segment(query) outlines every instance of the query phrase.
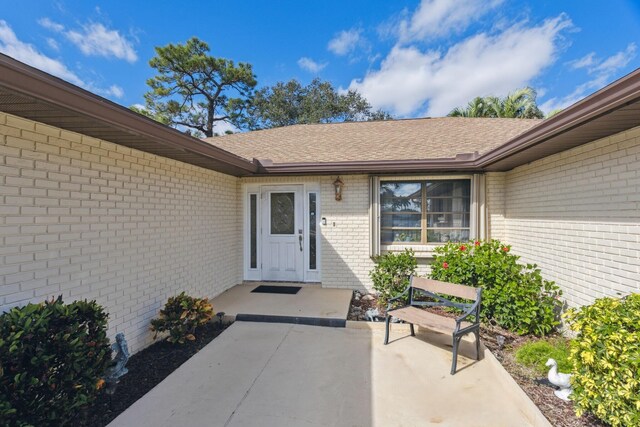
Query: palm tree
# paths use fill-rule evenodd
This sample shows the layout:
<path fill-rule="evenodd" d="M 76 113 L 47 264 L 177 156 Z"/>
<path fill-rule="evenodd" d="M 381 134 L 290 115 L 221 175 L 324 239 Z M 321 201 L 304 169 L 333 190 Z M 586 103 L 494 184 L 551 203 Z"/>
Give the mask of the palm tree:
<path fill-rule="evenodd" d="M 458 107 L 451 111 L 448 115 L 454 117 L 488 117 L 489 111 L 489 106 L 487 103 L 487 98 L 476 97 L 471 101 L 468 104 L 466 108 Z"/>
<path fill-rule="evenodd" d="M 456 117 L 472 117 L 527 118 L 544 118 L 544 114 L 539 108 L 536 101 L 537 93 L 533 88 L 527 87 L 515 91 L 502 98 L 492 96 L 480 97 L 475 98 L 464 108 L 458 107 L 451 111 L 447 116 Z"/>

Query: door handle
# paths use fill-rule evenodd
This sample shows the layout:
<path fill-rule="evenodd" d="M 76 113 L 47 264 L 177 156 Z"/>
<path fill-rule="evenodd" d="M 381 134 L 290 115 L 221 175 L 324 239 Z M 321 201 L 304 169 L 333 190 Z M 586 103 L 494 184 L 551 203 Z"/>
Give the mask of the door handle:
<path fill-rule="evenodd" d="M 303 251 L 303 237 L 302 230 L 299 230 L 299 243 L 300 251 Z"/>

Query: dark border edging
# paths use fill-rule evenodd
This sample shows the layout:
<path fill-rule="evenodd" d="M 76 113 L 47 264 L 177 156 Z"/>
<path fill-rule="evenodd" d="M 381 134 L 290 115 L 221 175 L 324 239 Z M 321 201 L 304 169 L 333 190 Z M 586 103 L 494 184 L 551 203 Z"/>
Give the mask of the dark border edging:
<path fill-rule="evenodd" d="M 248 314 L 242 314 L 238 313 L 235 317 L 236 322 L 237 321 L 273 323 L 283 323 L 307 325 L 313 326 L 334 327 L 338 327 L 342 328 L 346 327 L 346 319 L 332 318 L 304 317 L 270 315 Z"/>

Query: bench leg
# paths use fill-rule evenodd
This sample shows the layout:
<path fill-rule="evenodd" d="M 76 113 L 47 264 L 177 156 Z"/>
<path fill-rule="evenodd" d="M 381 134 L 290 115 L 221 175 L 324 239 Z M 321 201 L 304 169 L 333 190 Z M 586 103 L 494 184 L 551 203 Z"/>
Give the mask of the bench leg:
<path fill-rule="evenodd" d="M 480 360 L 480 340 L 479 329 L 475 331 L 476 349 L 476 360 Z"/>
<path fill-rule="evenodd" d="M 410 323 L 410 326 L 411 336 L 415 336 L 414 325 L 413 323 Z"/>
<path fill-rule="evenodd" d="M 453 355 L 452 364 L 451 375 L 453 375 L 456 373 L 457 361 L 457 356 L 459 343 L 461 338 L 460 336 L 455 336 L 454 334 L 453 339 Z"/>
<path fill-rule="evenodd" d="M 392 317 L 388 314 L 387 313 L 385 320 L 385 336 L 384 345 L 387 345 L 388 343 L 389 337 L 390 321 L 390 317 Z"/>

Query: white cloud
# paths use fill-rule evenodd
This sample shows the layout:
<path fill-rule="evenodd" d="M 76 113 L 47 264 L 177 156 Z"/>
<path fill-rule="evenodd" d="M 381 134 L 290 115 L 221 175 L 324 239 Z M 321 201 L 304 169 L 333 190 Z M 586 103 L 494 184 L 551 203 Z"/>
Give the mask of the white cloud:
<path fill-rule="evenodd" d="M 239 129 L 232 124 L 225 121 L 218 121 L 214 123 L 214 125 L 213 130 L 214 134 L 221 135 L 225 135 L 227 131 L 231 131 L 232 133 L 236 133 L 240 132 L 240 129 Z"/>
<path fill-rule="evenodd" d="M 579 85 L 572 93 L 563 97 L 554 97 L 550 99 L 539 105 L 540 110 L 547 114 L 557 110 L 561 110 L 579 101 L 584 98 L 585 91 L 593 84 L 597 84 L 596 80 L 594 80 L 583 84 Z"/>
<path fill-rule="evenodd" d="M 124 36 L 117 30 L 108 29 L 103 24 L 97 23 L 90 23 L 83 25 L 80 30 L 66 30 L 64 26 L 45 17 L 38 20 L 38 23 L 45 28 L 62 34 L 70 41 L 80 49 L 82 53 L 88 56 L 100 56 L 109 58 L 112 57 L 132 63 L 137 61 L 138 57 L 131 41 Z"/>
<path fill-rule="evenodd" d="M 398 32 L 400 42 L 407 42 L 445 36 L 454 32 L 461 32 L 475 19 L 487 13 L 505 1 L 503 0 L 423 0 L 409 19 L 404 19 L 400 21 Z"/>
<path fill-rule="evenodd" d="M 573 61 L 569 62 L 569 66 L 570 65 L 572 69 L 579 69 L 588 67 L 592 66 L 595 62 L 595 52 L 591 52 L 583 57 Z"/>
<path fill-rule="evenodd" d="M 354 51 L 355 49 L 362 40 L 361 30 L 355 29 L 340 31 L 334 38 L 329 41 L 327 49 L 337 55 L 342 56 L 346 55 Z"/>
<path fill-rule="evenodd" d="M 635 43 L 630 43 L 624 51 L 621 51 L 607 58 L 594 67 L 589 71 L 592 73 L 600 73 L 609 74 L 613 73 L 619 69 L 625 67 L 636 55 L 637 47 Z"/>
<path fill-rule="evenodd" d="M 38 24 L 47 29 L 57 32 L 61 32 L 64 30 L 64 26 L 61 24 L 57 23 L 53 21 L 47 17 L 37 20 Z"/>
<path fill-rule="evenodd" d="M 576 86 L 571 93 L 562 97 L 554 97 L 544 102 L 540 107 L 546 113 L 565 108 L 577 102 L 586 96 L 591 92 L 599 89 L 610 83 L 618 71 L 626 66 L 636 55 L 637 47 L 635 43 L 630 43 L 625 49 L 616 53 L 611 56 L 601 60 L 597 58 L 595 52 L 593 52 L 578 60 L 570 63 L 573 69 L 581 69 L 586 68 L 588 74 L 592 77 L 587 81 Z"/>
<path fill-rule="evenodd" d="M 319 72 L 327 66 L 327 63 L 320 63 L 315 61 L 310 58 L 306 57 L 301 57 L 297 62 L 298 66 L 304 70 L 308 71 L 315 74 Z"/>
<path fill-rule="evenodd" d="M 59 60 L 47 56 L 40 52 L 32 45 L 19 40 L 15 33 L 5 20 L 0 20 L 0 52 L 29 65 L 88 90 L 100 94 L 120 98 L 124 96 L 124 90 L 115 84 L 106 89 L 98 87 L 93 84 L 83 80 L 63 63 Z"/>
<path fill-rule="evenodd" d="M 47 38 L 46 41 L 50 48 L 56 51 L 59 51 L 60 49 L 59 45 L 55 39 L 51 38 Z"/>
<path fill-rule="evenodd" d="M 445 115 L 457 106 L 464 105 L 475 96 L 492 95 L 504 95 L 516 88 L 525 86 L 556 58 L 560 33 L 572 25 L 568 17 L 563 14 L 555 18 L 546 20 L 538 26 L 515 25 L 495 34 L 480 33 L 451 46 L 446 52 L 435 50 L 423 51 L 415 46 L 396 45 L 382 62 L 379 70 L 370 71 L 363 79 L 352 81 L 349 87 L 362 93 L 374 107 L 386 109 L 399 116 L 412 114 L 417 110 L 425 108 L 428 115 L 435 116 Z"/>
<path fill-rule="evenodd" d="M 119 86 L 114 84 L 109 87 L 106 91 L 106 93 L 116 98 L 122 98 L 124 95 L 124 90 Z"/>
<path fill-rule="evenodd" d="M 123 36 L 116 30 L 111 30 L 98 23 L 91 23 L 83 26 L 81 31 L 70 30 L 66 32 L 66 37 L 73 43 L 86 55 L 90 55 L 108 57 L 113 57 L 125 60 L 132 63 L 138 60 L 137 55 L 130 41 Z"/>
<path fill-rule="evenodd" d="M 77 85 L 85 87 L 86 85 L 75 73 L 70 70 L 60 61 L 49 57 L 39 52 L 33 45 L 20 41 L 6 21 L 0 19 L 0 52 L 1 52 L 17 60 L 27 64 Z"/>

